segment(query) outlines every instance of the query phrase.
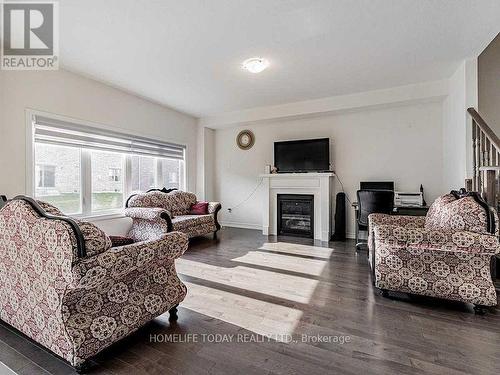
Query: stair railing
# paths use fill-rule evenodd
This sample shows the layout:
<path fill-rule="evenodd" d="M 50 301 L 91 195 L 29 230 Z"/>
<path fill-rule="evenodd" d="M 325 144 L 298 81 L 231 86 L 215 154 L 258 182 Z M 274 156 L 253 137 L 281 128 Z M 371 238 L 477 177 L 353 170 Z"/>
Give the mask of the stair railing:
<path fill-rule="evenodd" d="M 487 124 L 477 111 L 473 108 L 468 108 L 467 112 L 472 116 L 472 143 L 473 151 L 472 155 L 473 165 L 473 174 L 472 181 L 466 181 L 466 188 L 480 193 L 490 206 L 498 208 L 498 181 L 499 183 L 498 175 L 500 171 L 500 140 L 495 133 Z"/>

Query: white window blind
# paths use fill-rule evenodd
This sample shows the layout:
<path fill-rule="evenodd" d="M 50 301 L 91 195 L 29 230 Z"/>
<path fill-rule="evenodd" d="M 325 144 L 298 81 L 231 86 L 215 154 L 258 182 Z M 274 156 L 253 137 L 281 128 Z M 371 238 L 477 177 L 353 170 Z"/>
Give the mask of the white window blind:
<path fill-rule="evenodd" d="M 45 117 L 38 115 L 34 115 L 33 118 L 35 142 L 64 146 L 79 147 L 103 151 L 116 152 L 138 155 L 184 160 L 185 146 L 172 143 L 157 141 L 147 138 L 125 134 L 108 130 L 91 127 Z"/>

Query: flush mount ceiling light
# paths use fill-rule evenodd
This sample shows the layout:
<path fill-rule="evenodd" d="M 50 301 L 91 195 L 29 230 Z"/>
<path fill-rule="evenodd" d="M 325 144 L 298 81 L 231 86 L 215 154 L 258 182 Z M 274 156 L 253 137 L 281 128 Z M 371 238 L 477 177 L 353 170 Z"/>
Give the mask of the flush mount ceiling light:
<path fill-rule="evenodd" d="M 269 61 L 263 58 L 257 57 L 253 58 L 251 58 L 246 60 L 242 63 L 242 67 L 252 73 L 259 73 L 266 69 L 269 65 Z"/>

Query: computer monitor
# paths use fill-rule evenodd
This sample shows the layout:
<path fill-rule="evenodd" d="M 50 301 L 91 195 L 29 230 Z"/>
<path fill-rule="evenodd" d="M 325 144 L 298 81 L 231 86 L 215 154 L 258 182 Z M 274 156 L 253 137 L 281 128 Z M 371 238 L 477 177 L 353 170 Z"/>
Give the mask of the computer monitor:
<path fill-rule="evenodd" d="M 387 190 L 394 191 L 394 182 L 392 181 L 366 181 L 364 182 L 360 182 L 360 190 Z"/>

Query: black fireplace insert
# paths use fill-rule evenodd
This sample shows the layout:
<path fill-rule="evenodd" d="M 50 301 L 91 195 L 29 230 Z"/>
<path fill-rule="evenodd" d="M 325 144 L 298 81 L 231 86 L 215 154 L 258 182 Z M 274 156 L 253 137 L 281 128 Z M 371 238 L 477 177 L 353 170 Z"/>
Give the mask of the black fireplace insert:
<path fill-rule="evenodd" d="M 277 216 L 278 235 L 287 235 L 314 238 L 314 195 L 292 194 L 278 194 L 277 198 L 277 202 L 278 218 Z"/>

